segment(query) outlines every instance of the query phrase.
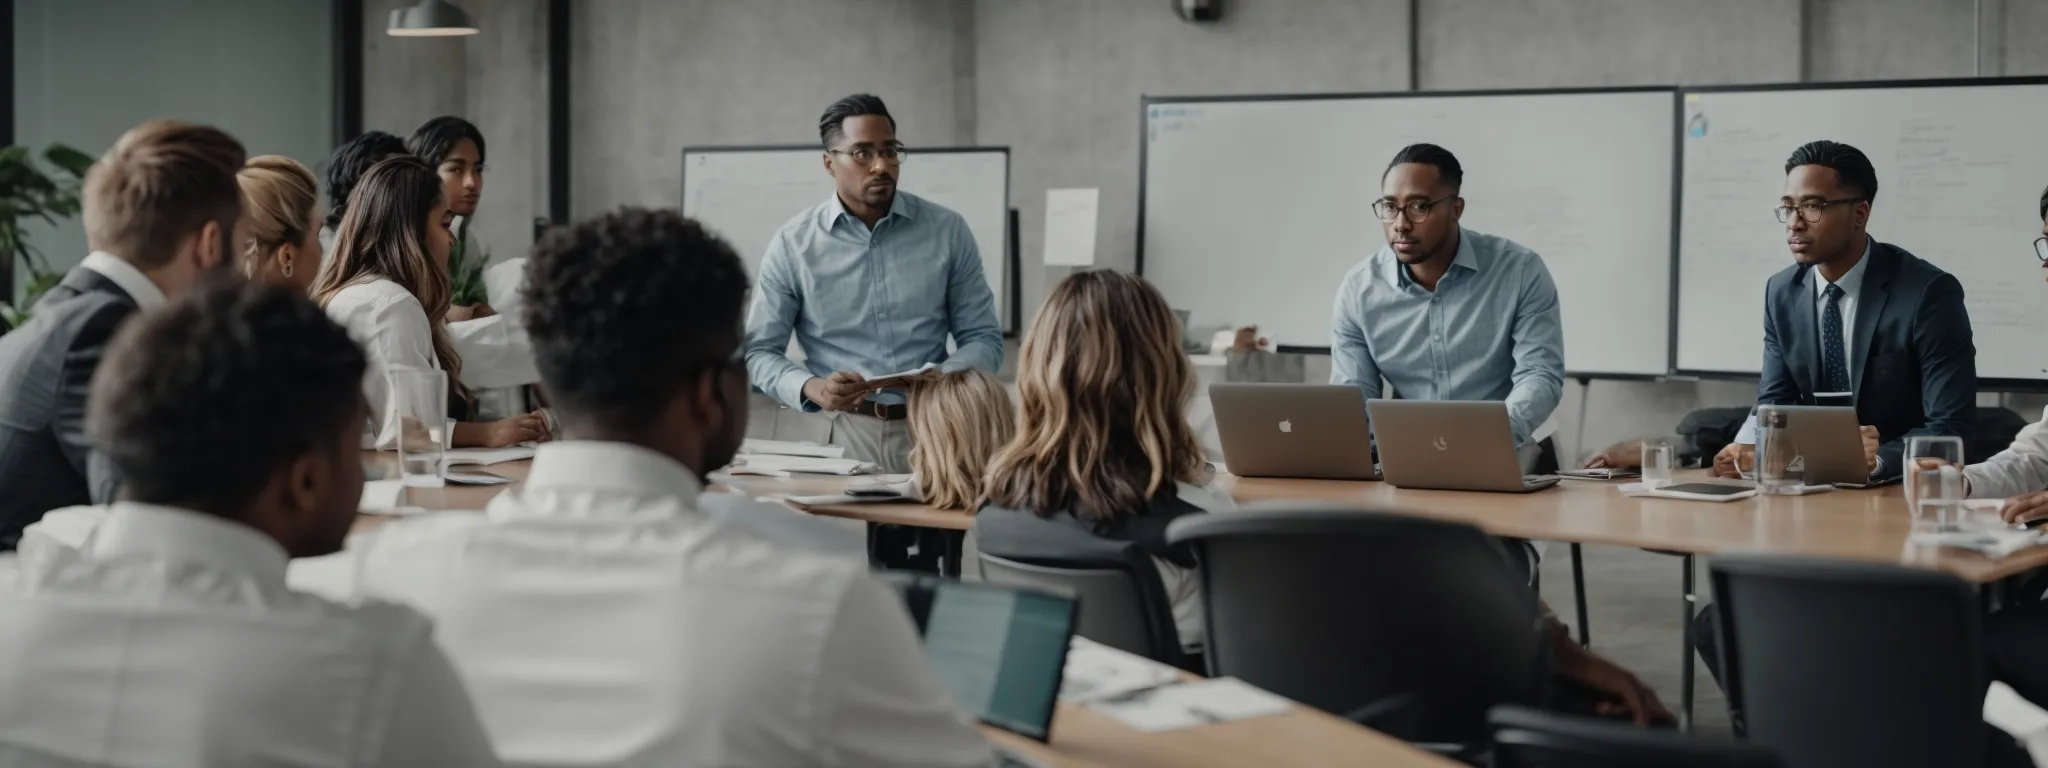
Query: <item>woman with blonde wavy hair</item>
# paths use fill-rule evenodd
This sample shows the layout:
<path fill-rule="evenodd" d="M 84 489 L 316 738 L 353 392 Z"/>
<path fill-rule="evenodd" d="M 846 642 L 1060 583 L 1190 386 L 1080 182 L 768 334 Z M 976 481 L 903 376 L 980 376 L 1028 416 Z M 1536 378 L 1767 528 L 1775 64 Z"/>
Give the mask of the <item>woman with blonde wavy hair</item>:
<path fill-rule="evenodd" d="M 908 458 L 913 471 L 913 495 L 940 509 L 972 511 L 981 505 L 985 472 L 995 454 L 1011 441 L 1015 428 L 1015 412 L 1009 394 L 995 376 L 978 369 L 965 369 L 918 382 L 911 387 L 908 398 L 908 426 L 913 445 Z"/>
<path fill-rule="evenodd" d="M 1135 547 L 1153 558 L 1169 597 L 1183 647 L 1192 650 L 1202 645 L 1201 598 L 1192 548 L 1167 545 L 1166 526 L 1180 515 L 1235 508 L 1228 495 L 1205 487 L 1213 477 L 1184 412 L 1196 384 L 1191 364 L 1180 346 L 1180 324 L 1159 292 L 1138 276 L 1111 271 L 1089 271 L 1070 276 L 1052 290 L 1026 337 L 1019 362 L 1017 436 L 994 458 L 987 473 L 986 502 L 976 519 L 979 549 L 998 556 L 1059 539 L 1046 525 L 1084 532 L 1092 539 Z"/>
<path fill-rule="evenodd" d="M 306 293 L 319 271 L 324 251 L 319 238 L 318 184 L 310 170 L 294 159 L 276 154 L 250 158 L 236 176 L 244 198 L 245 243 L 237 256 L 246 276 Z"/>
<path fill-rule="evenodd" d="M 544 419 L 537 411 L 487 423 L 465 423 L 475 404 L 470 392 L 461 380 L 462 363 L 449 339 L 445 318 L 453 296 L 446 262 L 454 239 L 449 227 L 452 216 L 437 173 L 417 157 L 403 156 L 383 160 L 369 169 L 352 192 L 336 233 L 333 253 L 312 288 L 312 299 L 362 344 L 370 361 L 363 385 L 372 418 L 378 421 L 374 443 L 380 449 L 396 448 L 399 421 L 386 376 L 392 368 L 441 369 L 447 373 L 451 417 L 457 420 L 451 442 L 455 446 L 500 447 L 547 437 Z"/>

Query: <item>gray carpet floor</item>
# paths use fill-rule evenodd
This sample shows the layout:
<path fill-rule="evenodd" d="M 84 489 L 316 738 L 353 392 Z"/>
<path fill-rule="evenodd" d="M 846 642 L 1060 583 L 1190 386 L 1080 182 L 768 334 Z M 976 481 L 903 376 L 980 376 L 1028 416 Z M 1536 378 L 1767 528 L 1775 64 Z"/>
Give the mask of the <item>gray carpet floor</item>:
<path fill-rule="evenodd" d="M 1592 650 L 1631 670 L 1658 693 L 1660 699 L 1674 714 L 1680 710 L 1682 656 L 1681 558 L 1630 548 L 1588 545 L 1582 546 Z M 1543 559 L 1541 591 L 1545 600 L 1576 633 L 1576 605 L 1572 591 L 1570 549 L 1567 543 L 1551 542 Z M 1695 663 L 1694 732 L 1725 735 L 1730 730 L 1725 698 L 1695 654 L 1686 653 Z M 1694 587 L 1702 593 L 1697 606 L 1707 605 L 1704 560 L 1696 559 L 1699 567 Z"/>

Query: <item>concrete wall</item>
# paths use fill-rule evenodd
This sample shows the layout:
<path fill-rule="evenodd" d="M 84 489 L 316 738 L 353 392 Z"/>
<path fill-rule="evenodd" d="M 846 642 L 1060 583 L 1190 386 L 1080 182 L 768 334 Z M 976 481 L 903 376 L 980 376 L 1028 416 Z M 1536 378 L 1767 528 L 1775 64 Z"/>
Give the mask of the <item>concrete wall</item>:
<path fill-rule="evenodd" d="M 624 203 L 675 205 L 679 197 L 679 153 L 688 144 L 813 142 L 817 112 L 839 95 L 866 89 L 888 99 L 907 143 L 1008 145 L 1013 150 L 1013 200 L 1022 211 L 1023 297 L 1027 323 L 1047 285 L 1065 272 L 1038 267 L 1044 189 L 1073 186 L 1103 189 L 1098 255 L 1105 264 L 1128 268 L 1134 263 L 1139 98 L 1144 95 L 1385 90 L 1508 88 L 1674 83 L 1691 84 L 1969 76 L 1980 66 L 1973 0 L 1423 0 L 1233 0 L 1222 24 L 1182 23 L 1158 0 L 594 0 L 575 4 L 571 183 L 575 214 L 584 215 Z M 456 76 L 426 49 L 383 63 L 372 48 L 366 104 L 371 116 L 423 117 L 445 102 L 479 109 L 499 167 L 498 142 L 519 129 L 487 110 L 544 96 L 538 69 L 494 91 L 489 84 L 516 68 L 516 50 L 500 66 L 479 72 L 476 47 L 502 31 L 501 14 L 527 14 L 541 0 L 460 0 L 478 16 L 486 33 L 471 40 L 462 84 L 428 81 Z M 1669 431 L 1686 412 L 1707 405 L 1739 405 L 1753 397 L 1753 386 L 1740 382 L 1648 383 L 1601 381 L 1587 391 L 1572 383 L 1559 413 L 1563 449 L 1575 456 L 1628 436 Z M 1987 0 L 1982 69 L 1986 75 L 2048 73 L 2048 0 Z M 381 38 L 382 14 L 372 10 L 370 39 L 384 50 L 417 42 Z M 484 204 L 491 210 L 512 192 L 500 173 Z M 1581 398 L 1594 416 L 1580 435 Z"/>

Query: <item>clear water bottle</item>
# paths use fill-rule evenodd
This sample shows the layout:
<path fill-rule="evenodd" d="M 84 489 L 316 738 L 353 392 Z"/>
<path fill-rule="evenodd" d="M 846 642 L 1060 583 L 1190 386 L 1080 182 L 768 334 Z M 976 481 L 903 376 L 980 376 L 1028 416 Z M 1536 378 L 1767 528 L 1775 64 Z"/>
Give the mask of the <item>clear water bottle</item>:
<path fill-rule="evenodd" d="M 1758 406 L 1757 411 L 1757 428 L 1754 464 L 1757 490 L 1764 495 L 1789 493 L 1804 482 L 1803 471 L 1796 446 L 1789 433 L 1789 413 L 1773 406 Z"/>

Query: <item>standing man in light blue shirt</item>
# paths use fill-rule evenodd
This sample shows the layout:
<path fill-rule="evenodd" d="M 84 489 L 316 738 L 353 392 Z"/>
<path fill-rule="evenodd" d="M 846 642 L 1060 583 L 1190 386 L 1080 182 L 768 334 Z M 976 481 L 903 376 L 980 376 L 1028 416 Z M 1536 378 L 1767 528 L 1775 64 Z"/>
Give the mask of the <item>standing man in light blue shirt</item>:
<path fill-rule="evenodd" d="M 832 444 L 846 447 L 849 456 L 876 463 L 889 473 L 907 473 L 910 444 L 903 393 L 870 388 L 865 379 L 938 363 L 946 371 L 976 368 L 998 372 L 1005 352 L 994 297 L 986 281 L 976 243 L 962 216 L 896 188 L 905 149 L 895 136 L 895 122 L 879 97 L 859 93 L 832 104 L 820 119 L 824 169 L 835 179 L 835 197 L 797 215 L 772 238 L 761 264 L 748 321 L 747 364 L 752 384 L 791 408 L 833 412 Z M 792 332 L 805 353 L 802 365 L 785 355 Z"/>
<path fill-rule="evenodd" d="M 1538 254 L 1509 240 L 1460 227 L 1462 168 L 1451 152 L 1432 144 L 1415 144 L 1399 151 L 1383 174 L 1383 196 L 1371 206 L 1383 224 L 1388 245 L 1348 272 L 1335 299 L 1331 383 L 1357 385 L 1366 399 L 1381 398 L 1383 378 L 1396 397 L 1426 400 L 1505 400 L 1517 446 L 1526 446 L 1560 401 L 1564 371 L 1560 309 L 1553 280 Z"/>

